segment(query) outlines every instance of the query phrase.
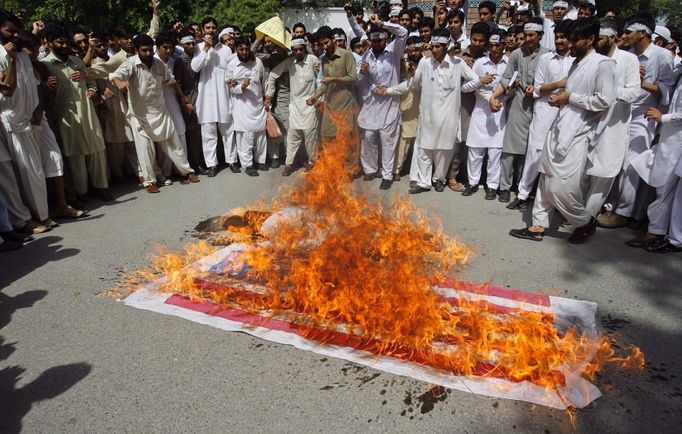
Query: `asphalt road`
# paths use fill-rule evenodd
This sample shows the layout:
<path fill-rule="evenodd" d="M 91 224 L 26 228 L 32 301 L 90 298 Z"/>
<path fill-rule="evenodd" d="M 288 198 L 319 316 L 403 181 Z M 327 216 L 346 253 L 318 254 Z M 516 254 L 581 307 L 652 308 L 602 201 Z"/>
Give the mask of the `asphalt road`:
<path fill-rule="evenodd" d="M 156 244 L 177 247 L 190 240 L 189 231 L 202 220 L 274 195 L 282 179 L 281 169 L 253 178 L 224 171 L 195 185 L 176 184 L 153 196 L 133 186 L 118 187 L 116 204 L 91 203 L 91 217 L 85 221 L 68 222 L 18 251 L 0 256 L 0 432 L 297 432 L 558 432 L 572 429 L 566 413 L 525 403 L 484 397 L 457 391 L 430 391 L 429 385 L 237 333 L 229 333 L 177 318 L 131 308 L 101 294 L 126 271 L 145 265 Z M 568 232 L 556 232 L 540 244 L 508 237 L 509 228 L 523 227 L 528 216 L 483 199 L 482 190 L 469 199 L 447 190 L 412 197 L 415 203 L 441 218 L 446 231 L 475 246 L 478 253 L 462 273 L 464 278 L 598 302 L 600 329 L 620 332 L 623 344 L 639 344 L 647 357 L 647 371 L 642 375 L 609 370 L 598 381 L 605 395 L 577 414 L 576 429 L 581 432 L 664 433 L 682 430 L 682 254 L 658 256 L 623 245 L 634 234 L 629 230 L 600 230 L 588 244 L 575 246 L 565 242 Z M 379 195 L 407 194 L 407 178 L 385 193 L 378 189 L 379 180 L 365 186 Z"/>

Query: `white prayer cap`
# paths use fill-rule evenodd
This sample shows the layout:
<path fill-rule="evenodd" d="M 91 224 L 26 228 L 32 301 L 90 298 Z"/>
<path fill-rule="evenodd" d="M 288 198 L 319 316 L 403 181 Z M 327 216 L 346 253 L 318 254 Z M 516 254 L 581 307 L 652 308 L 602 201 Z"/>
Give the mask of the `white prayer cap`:
<path fill-rule="evenodd" d="M 291 46 L 292 48 L 295 46 L 304 46 L 305 44 L 305 40 L 302 38 L 296 38 L 291 40 Z"/>
<path fill-rule="evenodd" d="M 195 39 L 193 36 L 189 35 L 182 37 L 179 44 L 194 43 L 195 43 Z"/>
<path fill-rule="evenodd" d="M 400 9 L 391 9 L 389 13 L 389 17 L 399 17 L 400 15 Z"/>
<path fill-rule="evenodd" d="M 229 27 L 228 28 L 224 28 L 219 34 L 218 37 L 219 41 L 223 36 L 228 35 L 232 36 L 234 33 L 234 32 L 233 28 Z"/>
<path fill-rule="evenodd" d="M 544 28 L 542 24 L 528 22 L 524 24 L 524 31 L 528 31 L 543 32 Z"/>
<path fill-rule="evenodd" d="M 568 2 L 564 0 L 555 0 L 552 5 L 552 8 L 562 7 L 568 9 Z"/>
<path fill-rule="evenodd" d="M 394 5 L 398 5 L 402 7 L 401 8 L 403 7 L 403 1 L 401 0 L 390 0 L 389 4 L 392 6 Z"/>
<path fill-rule="evenodd" d="M 500 35 L 498 34 L 494 34 L 492 35 L 491 35 L 488 42 L 491 44 L 499 44 L 503 42 L 503 41 Z"/>
<path fill-rule="evenodd" d="M 669 43 L 672 41 L 671 34 L 670 30 L 664 26 L 658 25 L 657 25 L 652 36 L 654 39 L 658 37 L 662 38 L 667 42 L 665 43 Z"/>

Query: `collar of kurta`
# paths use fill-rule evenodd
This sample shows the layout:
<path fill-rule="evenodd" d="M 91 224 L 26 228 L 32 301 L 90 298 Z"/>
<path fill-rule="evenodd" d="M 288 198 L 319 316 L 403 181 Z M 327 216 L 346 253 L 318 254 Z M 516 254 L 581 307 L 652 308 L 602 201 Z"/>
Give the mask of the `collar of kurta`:
<path fill-rule="evenodd" d="M 503 55 L 501 59 L 498 63 L 494 63 L 490 57 L 489 55 L 485 57 L 487 58 L 486 63 L 496 65 L 501 64 L 499 63 L 506 64 L 508 61 L 508 59 L 506 55 Z"/>
<path fill-rule="evenodd" d="M 66 64 L 70 62 L 74 62 L 71 55 L 67 56 L 65 60 L 62 60 L 55 55 L 54 52 L 50 52 L 50 54 L 43 59 L 46 61 L 61 63 Z"/>
<path fill-rule="evenodd" d="M 253 63 L 255 63 L 256 59 L 254 58 L 253 58 L 249 60 L 245 62 L 244 62 L 238 59 L 238 65 L 241 66 L 248 66 Z"/>
<path fill-rule="evenodd" d="M 437 66 L 435 67 L 447 69 L 452 65 L 461 61 L 463 61 L 461 59 L 447 55 L 446 55 L 442 62 L 438 63 L 438 61 L 434 58 L 436 57 L 431 57 L 432 62 Z"/>
<path fill-rule="evenodd" d="M 132 58 L 133 63 L 135 66 L 139 66 L 141 65 L 145 67 L 147 67 L 147 65 L 142 62 L 139 56 L 140 55 L 135 55 L 133 59 Z M 153 66 L 155 60 L 157 60 L 162 61 L 156 57 L 153 57 L 152 66 Z"/>
<path fill-rule="evenodd" d="M 646 48 L 642 54 L 637 57 L 646 57 L 647 59 L 651 58 L 652 51 L 656 49 L 652 47 L 656 46 L 655 45 L 652 41 L 647 48 Z"/>

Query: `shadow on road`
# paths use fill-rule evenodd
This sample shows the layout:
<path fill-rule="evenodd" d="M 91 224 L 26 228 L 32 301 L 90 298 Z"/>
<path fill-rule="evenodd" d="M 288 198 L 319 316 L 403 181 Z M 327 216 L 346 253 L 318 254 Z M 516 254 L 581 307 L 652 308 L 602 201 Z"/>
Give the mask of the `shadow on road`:
<path fill-rule="evenodd" d="M 49 368 L 33 381 L 22 387 L 16 387 L 25 369 L 19 366 L 11 366 L 0 370 L 0 432 L 7 433 L 20 433 L 22 428 L 22 418 L 31 410 L 33 403 L 54 398 L 65 392 L 88 375 L 92 369 L 90 365 L 85 363 L 76 363 Z"/>
<path fill-rule="evenodd" d="M 81 251 L 73 248 L 63 248 L 61 244 L 56 244 L 64 239 L 53 235 L 46 236 L 42 236 L 28 243 L 21 249 L 15 251 L 4 253 L 0 257 L 0 289 L 4 288 L 13 282 L 45 264 L 51 262 L 74 256 Z"/>

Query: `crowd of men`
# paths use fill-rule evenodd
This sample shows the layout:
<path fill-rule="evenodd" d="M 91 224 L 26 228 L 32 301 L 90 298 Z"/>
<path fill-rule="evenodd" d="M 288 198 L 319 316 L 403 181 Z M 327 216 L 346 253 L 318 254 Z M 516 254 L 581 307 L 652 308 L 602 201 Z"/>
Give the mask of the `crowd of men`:
<path fill-rule="evenodd" d="M 583 243 L 600 227 L 617 228 L 648 220 L 647 232 L 626 243 L 656 253 L 682 251 L 682 110 L 680 32 L 661 26 L 646 11 L 624 18 L 614 8 L 598 12 L 594 2 L 555 0 L 548 18 L 537 0 L 505 1 L 499 10 L 491 0 L 478 4 L 479 21 L 468 26 L 468 0 L 435 1 L 431 17 L 418 8 L 406 9 L 402 0 L 381 3 L 369 11 L 352 4 L 345 5 L 351 37 L 342 29 L 324 25 L 310 33 L 302 22 L 292 25 L 290 45 L 275 37 L 249 38 L 235 24 L 222 27 L 212 18 L 160 32 L 157 0 L 153 0 L 150 32 L 135 35 L 121 26 L 111 31 L 68 28 L 58 22 L 32 22 L 32 32 L 22 33 L 27 17 L 0 10 L 0 251 L 17 249 L 35 235 L 59 226 L 55 219 L 84 217 L 93 194 L 106 201 L 112 200 L 109 184 L 134 181 L 151 194 L 176 181 L 198 183 L 200 175 L 215 177 L 223 161 L 231 172 L 254 176 L 283 164 L 282 176 L 313 167 L 317 155 L 336 139 L 353 141 L 347 162 L 351 176 L 369 182 L 379 177 L 382 191 L 409 173 L 411 194 L 448 189 L 472 197 L 483 184 L 486 200 L 497 200 L 513 211 L 532 207 L 532 226 L 509 231 L 515 237 L 541 242 L 555 210 L 574 228 L 568 242 Z"/>

